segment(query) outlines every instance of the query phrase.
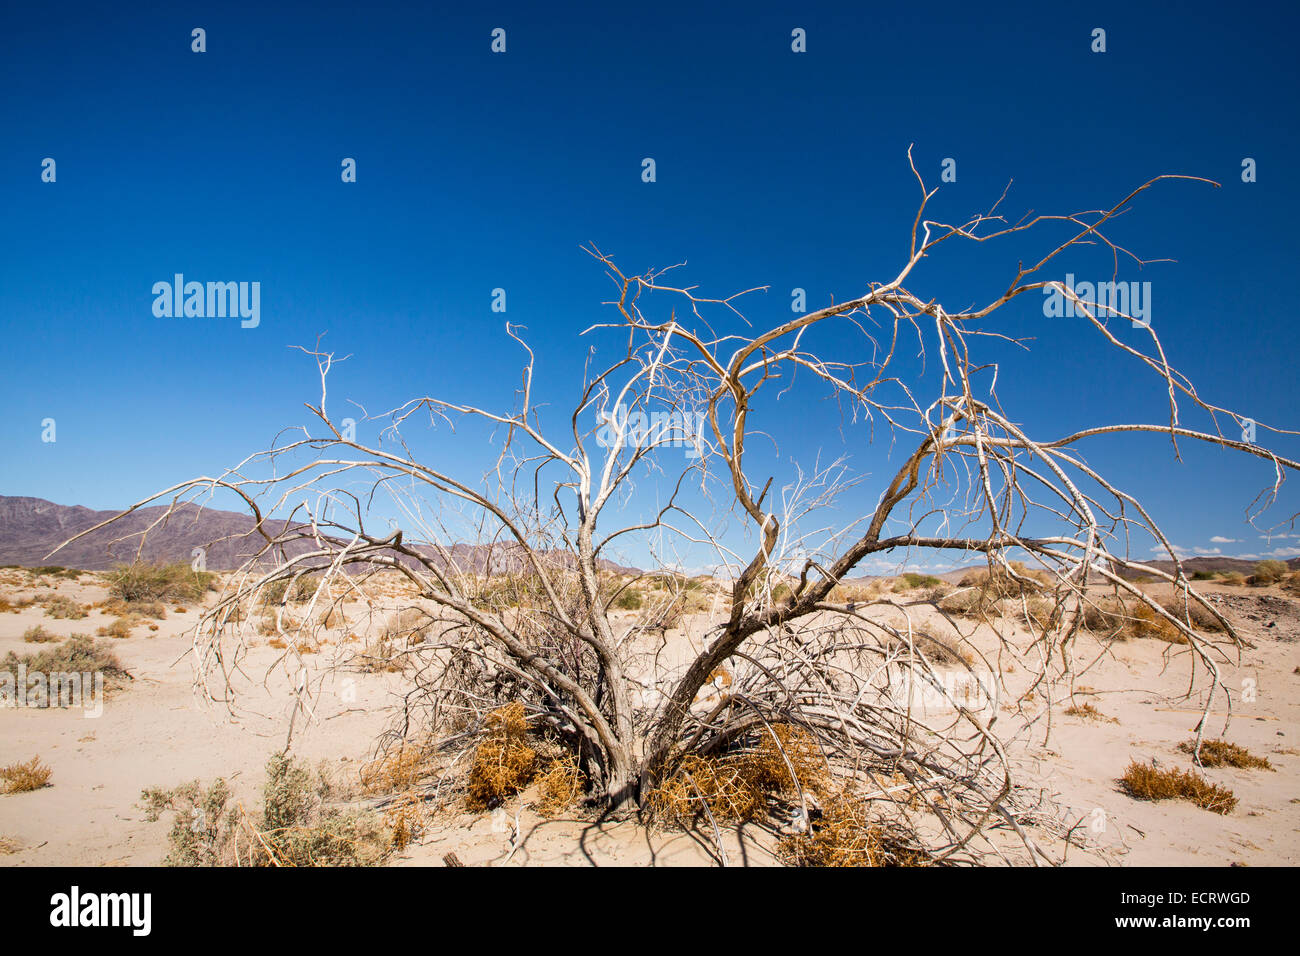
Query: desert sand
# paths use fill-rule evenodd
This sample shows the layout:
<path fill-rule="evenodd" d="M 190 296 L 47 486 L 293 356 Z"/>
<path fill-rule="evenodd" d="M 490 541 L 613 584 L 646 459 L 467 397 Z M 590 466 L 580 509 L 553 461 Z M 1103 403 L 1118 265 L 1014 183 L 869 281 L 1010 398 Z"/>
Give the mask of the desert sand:
<path fill-rule="evenodd" d="M 1119 642 L 1077 681 L 1075 703 L 1091 702 L 1104 718 L 1065 716 L 1066 701 L 1053 704 L 1049 737 L 1041 697 L 1018 710 L 1002 700 L 1003 734 L 1014 738 L 1012 753 L 1023 784 L 1040 792 L 1059 818 L 1087 835 L 1065 857 L 1067 865 L 1296 865 L 1300 851 L 1300 604 L 1274 588 L 1231 587 L 1207 583 L 1200 590 L 1214 597 L 1251 645 L 1222 674 L 1233 694 L 1234 714 L 1225 734 L 1222 716 L 1212 720 L 1206 736 L 1223 736 L 1270 760 L 1275 771 L 1216 768 L 1202 771 L 1209 781 L 1231 787 L 1241 802 L 1224 817 L 1181 801 L 1142 802 L 1121 793 L 1116 781 L 1131 759 L 1188 768 L 1191 760 L 1177 745 L 1192 738 L 1205 688 L 1184 699 L 1189 669 L 1185 650 L 1153 639 Z M 158 865 L 167 853 L 167 822 L 148 822 L 140 805 L 141 789 L 225 777 L 241 800 L 256 801 L 266 759 L 284 747 L 289 720 L 285 697 L 274 679 L 243 700 L 239 719 L 194 697 L 187 633 L 201 614 L 199 605 L 135 627 L 131 637 L 110 642 L 135 680 L 108 697 L 101 716 L 87 718 L 79 708 L 0 708 L 0 766 L 39 756 L 53 769 L 49 787 L 0 797 L 0 865 Z M 704 833 L 649 832 L 633 824 L 540 818 L 521 800 L 502 813 L 443 815 L 418 841 L 393 857 L 390 865 L 440 865 L 449 851 L 469 865 L 717 865 L 719 853 Z M 329 760 L 340 774 L 352 773 L 370 758 L 401 686 L 401 675 L 352 673 L 325 681 L 313 721 L 297 720 L 292 752 L 312 762 Z M 36 605 L 0 614 L 0 654 L 38 650 L 21 636 L 36 624 L 61 637 L 94 632 L 113 618 L 99 609 L 80 620 L 54 620 Z M 91 574 L 78 581 L 33 581 L 26 571 L 6 571 L 2 591 L 10 599 L 55 591 L 85 605 L 103 600 L 106 590 Z M 749 825 L 724 836 L 729 865 L 773 865 L 773 831 Z M 254 676 L 265 673 L 283 651 L 264 643 L 253 649 L 245 669 Z M 705 618 L 668 637 L 686 643 L 708 623 Z M 1100 646 L 1084 638 L 1077 649 L 1079 660 L 1095 658 Z"/>

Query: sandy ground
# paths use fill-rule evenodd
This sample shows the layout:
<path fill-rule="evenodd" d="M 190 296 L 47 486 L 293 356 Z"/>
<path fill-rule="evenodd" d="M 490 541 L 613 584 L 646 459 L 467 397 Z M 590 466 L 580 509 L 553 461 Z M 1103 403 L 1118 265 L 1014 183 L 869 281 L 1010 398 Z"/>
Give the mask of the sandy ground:
<path fill-rule="evenodd" d="M 1182 698 L 1188 679 L 1187 659 L 1162 642 L 1145 640 L 1115 644 L 1076 679 L 1076 702 L 1091 702 L 1108 720 L 1066 717 L 1061 702 L 1051 709 L 1050 736 L 1042 699 L 1026 704 L 1031 726 L 1004 700 L 1002 719 L 1018 731 L 1012 753 L 1025 781 L 1049 798 L 1062 818 L 1087 830 L 1095 852 L 1071 851 L 1066 863 L 1082 865 L 1296 865 L 1300 856 L 1300 605 L 1274 590 L 1207 585 L 1202 590 L 1216 596 L 1250 643 L 1239 665 L 1224 665 L 1222 680 L 1233 693 L 1234 715 L 1225 737 L 1271 760 L 1276 770 L 1206 769 L 1205 776 L 1234 790 L 1240 801 L 1233 813 L 1222 817 L 1181 801 L 1140 802 L 1120 793 L 1115 780 L 1132 758 L 1186 768 L 1191 760 L 1176 748 L 1191 736 L 1203 697 Z M 167 851 L 166 822 L 148 823 L 139 804 L 141 789 L 225 776 L 241 799 L 255 805 L 265 760 L 284 745 L 288 713 L 275 682 L 243 703 L 267 716 L 232 721 L 225 711 L 200 707 L 192 691 L 187 630 L 198 618 L 197 606 L 181 614 L 170 608 L 154 633 L 144 624 L 112 645 L 136 680 L 107 699 L 100 717 L 88 717 L 78 709 L 0 708 L 0 766 L 39 755 L 53 770 L 50 786 L 32 792 L 0 796 L 0 865 L 154 865 Z M 444 819 L 392 861 L 394 865 L 440 865 L 450 851 L 467 865 L 712 865 L 720 861 L 708 834 L 649 833 L 629 823 L 602 825 L 574 819 L 546 820 L 514 808 L 510 812 Z M 299 722 L 293 752 L 313 762 L 329 758 L 345 773 L 369 758 L 400 684 L 396 674 L 354 674 L 345 694 L 338 677 L 325 685 L 313 723 Z M 38 623 L 57 635 L 90 634 L 113 619 L 97 609 L 83 620 L 53 620 L 38 605 L 0 614 L 0 654 L 39 650 L 21 639 L 24 630 Z M 37 586 L 17 584 L 23 571 L 0 575 L 0 597 L 56 592 L 87 604 L 104 599 L 105 590 L 88 575 L 79 583 L 46 578 Z M 751 825 L 725 836 L 728 864 L 773 864 L 774 833 Z M 247 670 L 259 678 L 281 652 L 263 644 L 252 651 Z M 1097 656 L 1101 647 L 1085 640 L 1077 650 L 1079 666 Z M 1221 716 L 1208 733 L 1217 737 L 1224 728 Z"/>

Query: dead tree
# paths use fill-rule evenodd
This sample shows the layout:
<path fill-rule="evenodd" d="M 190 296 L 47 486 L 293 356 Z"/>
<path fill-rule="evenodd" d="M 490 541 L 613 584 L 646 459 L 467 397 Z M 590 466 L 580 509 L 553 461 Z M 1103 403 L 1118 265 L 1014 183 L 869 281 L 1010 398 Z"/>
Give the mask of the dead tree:
<path fill-rule="evenodd" d="M 1110 208 L 1006 222 L 994 207 L 955 225 L 926 218 L 933 196 L 913 167 L 921 196 L 899 272 L 834 304 L 758 330 L 741 321 L 742 294 L 712 299 L 670 282 L 668 269 L 629 276 L 595 246 L 587 249 L 613 281 L 612 319 L 583 333 L 617 349 L 603 364 L 593 346 L 580 393 L 567 417 L 546 423 L 534 392 L 535 357 L 518 327 L 505 330 L 527 355 L 513 410 L 500 412 L 428 396 L 369 419 L 386 423 L 382 443 L 353 438 L 325 404 L 332 354 L 314 348 L 322 387 L 312 426 L 218 477 L 199 477 L 138 503 L 187 501 L 222 490 L 241 496 L 259 525 L 265 545 L 237 574 L 195 631 L 197 686 L 208 698 L 228 701 L 245 656 L 249 609 L 276 583 L 311 578 L 314 594 L 295 619 L 275 608 L 276 629 L 288 635 L 282 667 L 306 675 L 326 666 L 296 651 L 322 627 L 322 613 L 359 597 L 374 603 L 377 574 L 409 581 L 415 618 L 378 654 L 409 662 L 410 690 L 396 737 L 467 742 L 490 711 L 514 700 L 583 759 L 593 799 L 618 812 L 641 802 L 690 757 L 751 745 L 777 723 L 796 724 L 814 736 L 834 773 L 866 800 L 927 817 L 912 828 L 937 859 L 956 857 L 994 822 L 1016 829 L 1037 858 L 1045 857 L 1022 827 L 998 715 L 955 701 L 941 718 L 918 712 L 896 688 L 923 685 L 951 697 L 932 634 L 921 640 L 912 616 L 932 598 L 845 597 L 842 585 L 868 557 L 982 556 L 993 573 L 1015 582 L 1032 570 L 1048 609 L 1031 616 L 1028 640 L 997 626 L 998 652 L 979 652 L 965 623 L 945 613 L 954 640 L 969 647 L 957 665 L 1001 679 L 1011 659 L 1049 696 L 1073 680 L 1071 652 L 1101 585 L 1183 633 L 1190 683 L 1209 680 L 1204 712 L 1223 689 L 1220 667 L 1240 644 L 1230 626 L 1216 642 L 1129 580 L 1136 573 L 1174 583 L 1187 604 L 1218 615 L 1191 587 L 1170 544 L 1140 502 L 1090 465 L 1081 451 L 1091 437 L 1126 432 L 1216 445 L 1265 460 L 1274 469 L 1272 495 L 1297 462 L 1231 437 L 1239 417 L 1206 401 L 1170 364 L 1150 326 L 1141 348 L 1121 339 L 1115 327 L 1132 317 L 1081 297 L 1056 278 L 1077 246 L 1103 247 L 1120 260 L 1143 261 L 1107 238 L 1107 225 L 1145 190 L 1203 179 L 1157 176 Z M 1102 423 L 1074 434 L 1032 437 L 1003 409 L 982 351 L 1007 303 L 1052 289 L 1074 304 L 1080 328 L 1145 368 L 1168 401 L 1168 422 Z M 796 469 L 779 481 L 750 447 L 780 429 L 768 397 L 794 389 L 834 398 L 846 423 L 867 423 L 900 452 L 874 506 L 848 513 L 830 506 L 867 486 L 846 460 Z M 707 635 L 676 644 L 645 626 L 663 606 L 622 613 L 615 608 L 624 579 L 610 572 L 609 557 L 637 538 L 710 550 L 722 588 Z M 1033 261 L 1010 270 L 1004 292 L 960 310 L 908 291 L 915 269 L 955 244 L 1034 240 L 1051 229 L 1066 230 Z M 494 427 L 501 456 L 483 481 L 459 475 L 410 451 L 400 431 L 418 415 L 438 424 L 473 419 Z M 1129 539 L 1137 530 L 1156 539 L 1175 563 L 1171 575 L 1130 556 Z M 368 503 L 376 493 L 389 493 L 407 516 L 399 533 L 373 527 Z M 910 380 L 896 371 L 899 353 L 916 343 L 929 359 L 929 371 Z M 807 344 L 831 326 L 851 342 L 834 358 Z M 314 684 L 297 676 L 293 686 L 309 712 Z M 722 521 L 738 514 L 747 533 L 721 531 Z M 653 514 L 629 520 L 654 491 Z M 476 529 L 477 548 L 464 548 L 466 523 Z M 1195 428 L 1182 424 L 1187 409 L 1208 424 Z M 658 599 L 675 601 L 678 578 Z"/>

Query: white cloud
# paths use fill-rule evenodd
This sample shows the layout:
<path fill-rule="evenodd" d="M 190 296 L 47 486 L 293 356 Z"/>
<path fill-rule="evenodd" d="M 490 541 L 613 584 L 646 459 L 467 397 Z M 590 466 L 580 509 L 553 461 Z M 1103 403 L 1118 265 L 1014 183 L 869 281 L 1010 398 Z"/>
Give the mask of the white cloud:
<path fill-rule="evenodd" d="M 1230 543 L 1237 543 L 1238 539 L 1230 538 L 1218 535 L 1215 535 L 1210 538 L 1211 543 L 1219 544 Z"/>
<path fill-rule="evenodd" d="M 1196 554 L 1205 556 L 1218 555 L 1222 555 L 1222 550 L 1218 548 L 1211 549 L 1195 548 Z"/>

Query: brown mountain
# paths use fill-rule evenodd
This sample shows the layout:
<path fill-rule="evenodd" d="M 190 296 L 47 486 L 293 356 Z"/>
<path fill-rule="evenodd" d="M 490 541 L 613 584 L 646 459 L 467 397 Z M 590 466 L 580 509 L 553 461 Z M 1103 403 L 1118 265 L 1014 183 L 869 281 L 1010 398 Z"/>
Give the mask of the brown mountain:
<path fill-rule="evenodd" d="M 260 534 L 252 534 L 254 520 L 247 514 L 180 504 L 164 524 L 149 528 L 166 513 L 166 505 L 140 509 L 108 528 L 100 529 L 50 556 L 52 550 L 74 535 L 115 516 L 118 511 L 96 511 L 80 506 L 67 506 L 32 497 L 0 496 L 0 565 L 40 566 L 53 565 L 100 571 L 134 559 L 143 533 L 148 529 L 141 557 L 146 561 L 190 563 L 195 548 L 204 548 L 206 567 L 213 570 L 233 570 L 256 553 L 265 542 Z M 489 565 L 494 573 L 519 571 L 525 562 L 523 550 L 514 544 L 473 545 L 461 543 L 448 548 L 457 567 L 482 573 Z M 292 555 L 313 549 L 306 542 L 294 542 L 288 549 Z M 602 561 L 605 569 L 630 574 L 637 570 Z M 287 522 L 266 522 L 270 535 L 282 532 Z M 443 565 L 432 547 L 417 548 Z M 561 551 L 551 558 L 565 564 L 572 560 Z"/>

